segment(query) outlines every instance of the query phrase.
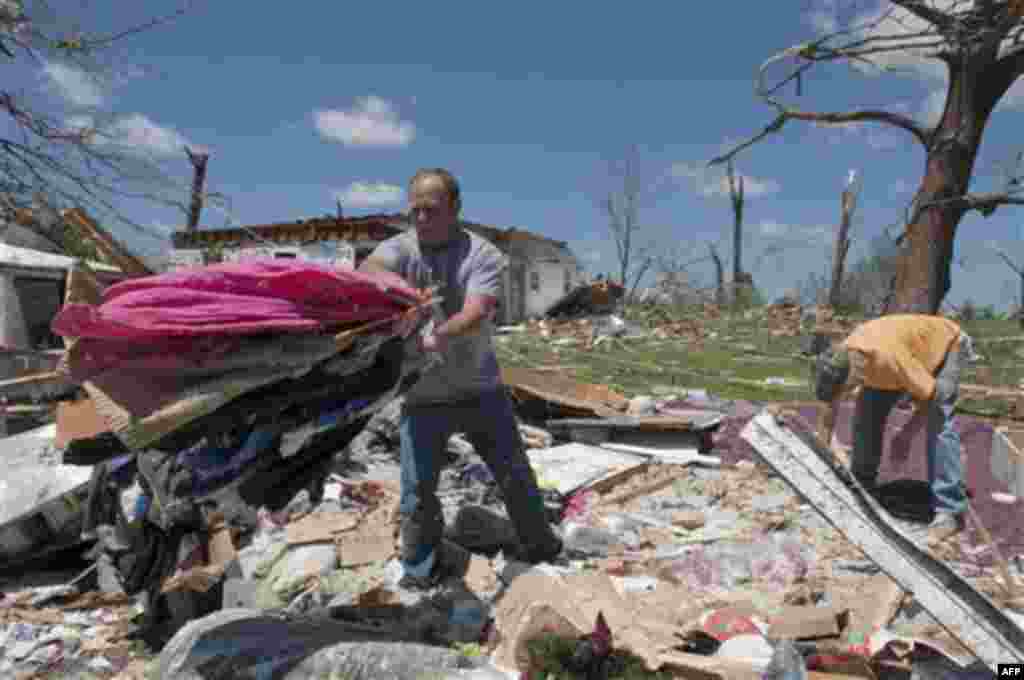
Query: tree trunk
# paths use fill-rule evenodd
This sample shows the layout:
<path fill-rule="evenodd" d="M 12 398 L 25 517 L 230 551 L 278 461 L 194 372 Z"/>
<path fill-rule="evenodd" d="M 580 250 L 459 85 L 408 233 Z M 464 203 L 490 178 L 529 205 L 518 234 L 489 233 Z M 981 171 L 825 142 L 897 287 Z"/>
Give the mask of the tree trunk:
<path fill-rule="evenodd" d="M 722 260 L 713 244 L 709 244 L 709 248 L 710 256 L 714 264 L 716 277 L 715 300 L 716 304 L 720 305 L 724 304 L 726 296 L 725 290 L 724 271 Z"/>
<path fill-rule="evenodd" d="M 739 302 L 739 283 L 743 277 L 742 260 L 743 212 L 744 204 L 744 183 L 743 176 L 736 177 L 731 162 L 728 166 L 728 183 L 734 218 L 733 233 L 733 302 Z"/>
<path fill-rule="evenodd" d="M 993 97 L 991 91 L 982 91 L 983 70 L 992 63 L 988 54 L 970 57 L 966 72 L 960 64 L 951 66 L 945 111 L 930 139 L 926 158 L 925 173 L 911 220 L 907 228 L 895 280 L 895 291 L 884 313 L 913 313 L 936 314 L 951 285 L 950 274 L 956 230 L 968 206 L 959 198 L 966 195 L 985 124 L 999 96 Z"/>
<path fill-rule="evenodd" d="M 1018 322 L 1021 327 L 1024 328 L 1024 270 L 1020 274 L 1020 300 L 1017 312 L 1018 316 Z"/>
<path fill-rule="evenodd" d="M 734 219 L 733 238 L 733 280 L 739 280 L 743 271 L 741 263 L 742 261 L 742 213 L 738 213 Z"/>
<path fill-rule="evenodd" d="M 207 163 L 210 155 L 205 152 L 194 152 L 186 147 L 186 153 L 194 168 L 194 173 L 191 197 L 186 231 L 192 232 L 197 229 L 203 204 L 203 188 L 205 180 Z"/>
<path fill-rule="evenodd" d="M 841 194 L 841 220 L 834 246 L 831 281 L 828 298 L 828 304 L 834 309 L 840 306 L 840 295 L 844 272 L 845 261 L 850 245 L 849 234 L 856 197 L 853 189 L 847 189 Z"/>

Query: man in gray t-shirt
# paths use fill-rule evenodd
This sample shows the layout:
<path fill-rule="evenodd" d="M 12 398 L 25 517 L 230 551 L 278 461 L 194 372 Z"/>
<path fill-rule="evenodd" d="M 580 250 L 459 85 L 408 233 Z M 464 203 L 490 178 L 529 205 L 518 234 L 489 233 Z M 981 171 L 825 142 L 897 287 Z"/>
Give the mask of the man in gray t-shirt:
<path fill-rule="evenodd" d="M 466 309 L 466 302 L 470 301 L 470 313 L 483 306 L 487 313 L 473 326 L 458 334 L 448 333 L 439 349 L 442 361 L 433 365 L 405 396 L 408 404 L 448 403 L 501 387 L 500 373 L 492 341 L 493 330 L 489 312 L 490 300 L 499 300 L 501 292 L 501 277 L 506 265 L 506 258 L 497 248 L 482 238 L 464 229 L 459 229 L 448 242 L 437 244 L 423 242 L 415 231 L 410 231 L 381 243 L 371 256 L 372 262 L 398 274 L 415 287 L 422 288 L 436 287 L 442 300 L 441 318 L 450 319 Z M 435 336 L 438 327 L 435 319 Z"/>
<path fill-rule="evenodd" d="M 458 218 L 461 205 L 459 185 L 449 172 L 438 168 L 419 171 L 409 183 L 410 218 L 415 228 L 381 243 L 359 268 L 365 271 L 391 271 L 418 288 L 437 287 L 443 305 L 435 312 L 433 327 L 419 339 L 420 350 L 438 354 L 441 358 L 407 393 L 400 420 L 402 549 L 405 586 L 430 587 L 449 575 L 440 548 L 444 525 L 437 489 L 447 441 L 453 433 L 463 432 L 489 467 L 503 495 L 521 544 L 520 558 L 534 563 L 551 559 L 561 552 L 561 543 L 547 522 L 542 497 L 522 444 L 512 404 L 502 383 L 492 340 L 492 318 L 501 293 L 501 278 L 508 262 L 494 245 L 461 227 Z"/>

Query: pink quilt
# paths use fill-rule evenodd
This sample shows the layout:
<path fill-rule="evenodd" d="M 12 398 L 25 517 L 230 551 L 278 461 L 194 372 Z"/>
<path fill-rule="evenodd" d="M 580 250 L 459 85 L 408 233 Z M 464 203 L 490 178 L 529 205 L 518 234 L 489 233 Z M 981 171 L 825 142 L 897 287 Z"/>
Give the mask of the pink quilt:
<path fill-rule="evenodd" d="M 417 292 L 407 286 L 401 278 L 390 274 L 366 274 L 348 270 L 338 270 L 299 260 L 267 259 L 202 267 L 171 273 L 128 280 L 114 285 L 105 290 L 102 305 L 74 304 L 64 307 L 52 322 L 52 329 L 57 335 L 87 339 L 131 341 L 166 340 L 172 338 L 220 337 L 267 332 L 312 332 L 329 329 L 340 324 L 377 320 L 409 309 L 418 299 Z"/>

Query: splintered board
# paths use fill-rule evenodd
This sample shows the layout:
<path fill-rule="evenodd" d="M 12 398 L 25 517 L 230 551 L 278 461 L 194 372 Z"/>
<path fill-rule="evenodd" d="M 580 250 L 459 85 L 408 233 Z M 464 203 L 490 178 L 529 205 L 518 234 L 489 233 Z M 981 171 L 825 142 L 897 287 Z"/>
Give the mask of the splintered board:
<path fill-rule="evenodd" d="M 810 427 L 796 415 L 778 414 L 765 410 L 751 420 L 741 433 L 741 437 L 823 517 L 906 591 L 913 593 L 916 601 L 938 621 L 940 625 L 994 671 L 998 663 L 1024 662 L 1024 631 L 992 602 L 941 561 L 936 560 L 890 523 L 889 517 L 873 498 L 867 494 L 838 462 L 832 452 L 819 441 Z"/>
<path fill-rule="evenodd" d="M 992 441 L 992 448 L 990 460 L 991 471 L 994 478 L 1006 484 L 1009 489 L 1009 493 L 1019 498 L 1024 496 L 1024 452 L 1022 448 L 1024 444 L 1024 431 L 999 427 L 994 430 Z"/>

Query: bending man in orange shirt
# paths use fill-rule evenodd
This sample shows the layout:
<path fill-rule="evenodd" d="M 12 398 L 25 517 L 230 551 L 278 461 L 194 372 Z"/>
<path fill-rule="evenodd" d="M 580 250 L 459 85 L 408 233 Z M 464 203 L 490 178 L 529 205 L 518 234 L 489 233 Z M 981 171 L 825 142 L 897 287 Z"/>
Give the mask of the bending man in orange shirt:
<path fill-rule="evenodd" d="M 913 417 L 891 442 L 890 449 L 894 455 L 906 455 L 914 434 L 923 426 L 927 427 L 927 465 L 932 504 L 936 514 L 931 526 L 935 540 L 948 537 L 965 526 L 966 501 L 960 439 L 953 425 L 953 410 L 958 396 L 961 357 L 971 351 L 969 339 L 956 323 L 943 317 L 907 314 L 886 316 L 860 324 L 843 343 L 817 356 L 815 395 L 826 404 L 819 424 L 823 435 L 830 444 L 834 426 L 835 403 L 843 394 L 859 390 L 853 425 L 852 474 L 869 490 L 874 488 L 882 453 L 885 422 L 894 405 L 907 393 L 917 405 Z"/>

